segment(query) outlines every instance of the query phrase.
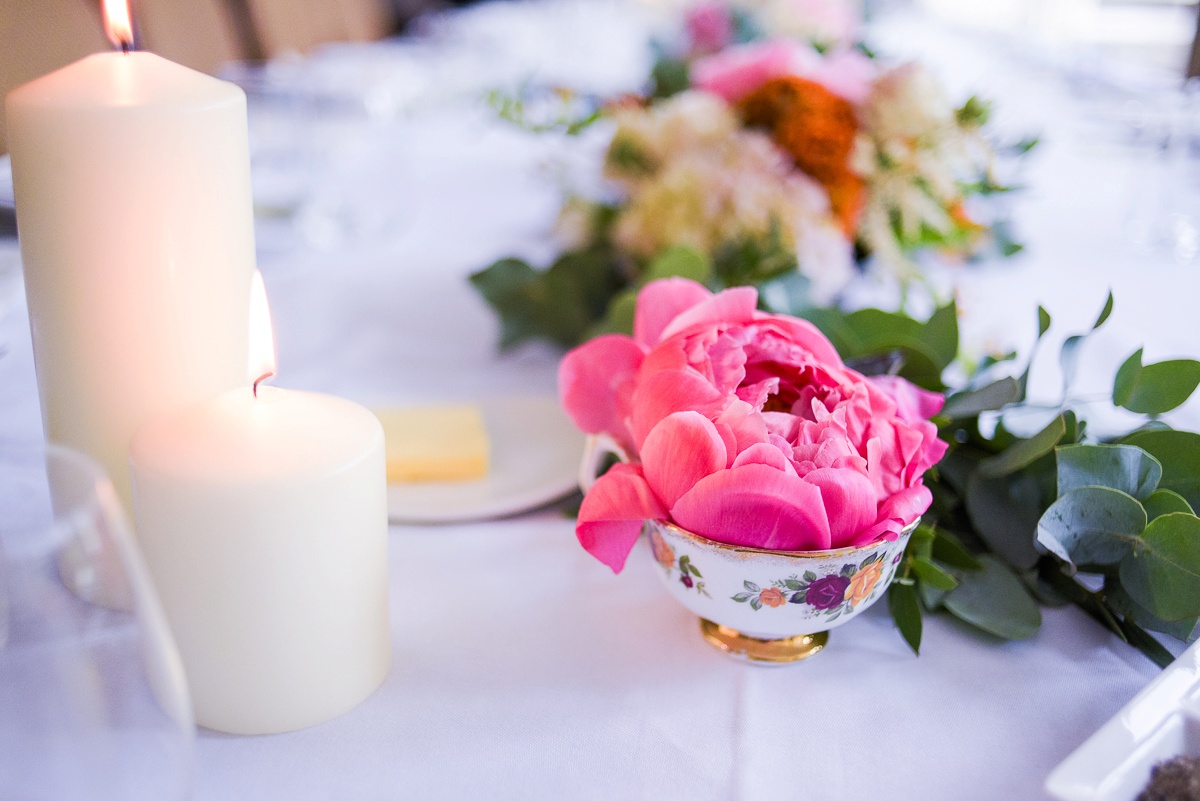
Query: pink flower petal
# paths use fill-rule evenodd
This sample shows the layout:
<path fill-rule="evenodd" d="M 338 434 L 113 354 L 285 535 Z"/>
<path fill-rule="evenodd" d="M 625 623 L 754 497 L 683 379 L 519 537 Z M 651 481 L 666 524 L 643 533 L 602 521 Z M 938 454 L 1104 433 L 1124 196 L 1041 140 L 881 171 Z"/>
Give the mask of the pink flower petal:
<path fill-rule="evenodd" d="M 647 436 L 640 451 L 645 479 L 657 497 L 669 508 L 701 479 L 726 467 L 727 459 L 726 447 L 714 424 L 704 416 L 694 411 L 685 411 L 671 414 L 658 423 Z"/>
<path fill-rule="evenodd" d="M 750 464 L 763 464 L 792 475 L 797 475 L 796 468 L 784 452 L 775 443 L 761 442 L 750 446 L 738 454 L 733 464 L 734 469 Z"/>
<path fill-rule="evenodd" d="M 859 534 L 851 544 L 855 546 L 865 545 L 880 540 L 896 540 L 900 531 L 919 518 L 929 507 L 932 501 L 932 494 L 923 484 L 902 490 L 888 499 L 881 505 L 876 523 Z"/>
<path fill-rule="evenodd" d="M 726 326 L 753 321 L 757 305 L 757 290 L 753 287 L 741 286 L 724 290 L 697 304 L 677 315 L 662 332 L 660 339 L 664 340 L 693 326 L 702 325 L 717 325 Z"/>
<path fill-rule="evenodd" d="M 867 477 L 851 469 L 819 468 L 805 474 L 804 480 L 819 487 L 830 528 L 831 548 L 838 548 L 851 544 L 860 533 L 871 526 L 877 520 L 877 506 L 874 488 Z"/>
<path fill-rule="evenodd" d="M 868 378 L 874 387 L 882 391 L 896 403 L 898 416 L 902 419 L 908 421 L 926 420 L 938 414 L 944 406 L 945 398 L 939 393 L 931 392 L 918 387 L 901 377 L 884 375 Z"/>
<path fill-rule="evenodd" d="M 829 339 L 813 324 L 805 320 L 778 315 L 760 313 L 756 317 L 754 328 L 762 333 L 752 339 L 753 350 L 760 351 L 765 355 L 779 358 L 780 349 L 786 347 L 788 352 L 797 352 L 804 355 L 803 360 L 792 357 L 787 363 L 799 365 L 811 363 L 818 364 L 839 383 L 845 382 L 848 377 L 840 369 L 843 365 L 840 357 Z"/>
<path fill-rule="evenodd" d="M 639 452 L 648 433 L 663 419 L 674 412 L 691 410 L 711 419 L 723 409 L 725 404 L 724 396 L 701 375 L 690 369 L 656 371 L 640 380 L 633 394 L 631 428 L 635 449 Z"/>
<path fill-rule="evenodd" d="M 730 7 L 722 2 L 705 2 L 693 7 L 686 13 L 685 24 L 694 50 L 700 52 L 716 52 L 727 46 L 733 38 L 735 25 Z"/>
<path fill-rule="evenodd" d="M 636 374 L 643 361 L 643 351 L 628 337 L 620 335 L 605 335 L 592 340 L 566 354 L 559 367 L 559 393 L 562 406 L 577 426 L 587 433 L 608 433 L 624 445 L 630 442 L 626 419 L 629 412 Z"/>
<path fill-rule="evenodd" d="M 874 62 L 861 52 L 848 48 L 842 48 L 826 54 L 819 54 L 814 50 L 797 49 L 792 65 L 793 73 L 822 85 L 827 89 L 856 105 L 861 105 L 869 98 L 877 72 Z"/>
<path fill-rule="evenodd" d="M 728 428 L 732 434 L 735 443 L 729 454 L 730 459 L 753 444 L 768 441 L 769 432 L 762 415 L 756 411 L 754 406 L 739 399 L 731 401 L 715 420 L 719 428 L 723 426 Z"/>
<path fill-rule="evenodd" d="M 692 66 L 691 73 L 692 84 L 697 88 L 716 94 L 731 104 L 735 104 L 770 79 L 792 73 L 796 46 L 782 41 L 775 41 L 731 47 L 711 56 L 697 60 Z"/>
<path fill-rule="evenodd" d="M 797 477 L 764 464 L 749 464 L 738 468 L 717 472 L 701 480 L 671 508 L 672 519 L 683 528 L 717 541 L 771 550 L 821 550 L 829 548 L 830 534 L 819 488 Z"/>
<path fill-rule="evenodd" d="M 689 279 L 675 277 L 651 281 L 640 290 L 637 300 L 634 324 L 634 340 L 646 349 L 652 348 L 660 341 L 663 330 L 681 313 L 712 297 L 712 293 L 702 285 Z"/>
<path fill-rule="evenodd" d="M 622 570 L 646 519 L 667 519 L 667 510 L 650 489 L 639 467 L 627 464 L 617 464 L 599 478 L 586 495 L 581 506 L 576 527 L 577 538 L 582 546 L 596 558 L 617 573 Z"/>

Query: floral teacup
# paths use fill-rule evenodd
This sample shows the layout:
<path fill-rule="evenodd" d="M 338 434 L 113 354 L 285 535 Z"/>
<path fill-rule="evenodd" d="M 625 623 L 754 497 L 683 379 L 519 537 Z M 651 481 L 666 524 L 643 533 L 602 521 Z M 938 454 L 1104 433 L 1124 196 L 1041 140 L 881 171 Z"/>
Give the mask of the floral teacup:
<path fill-rule="evenodd" d="M 660 521 L 647 521 L 645 528 L 665 585 L 677 601 L 701 618 L 701 631 L 708 642 L 733 656 L 756 663 L 779 664 L 800 660 L 819 652 L 828 640 L 828 631 L 847 622 L 883 596 L 892 580 L 916 522 L 906 528 L 895 541 L 881 541 L 865 546 L 823 551 L 793 552 L 769 551 L 715 542 Z"/>

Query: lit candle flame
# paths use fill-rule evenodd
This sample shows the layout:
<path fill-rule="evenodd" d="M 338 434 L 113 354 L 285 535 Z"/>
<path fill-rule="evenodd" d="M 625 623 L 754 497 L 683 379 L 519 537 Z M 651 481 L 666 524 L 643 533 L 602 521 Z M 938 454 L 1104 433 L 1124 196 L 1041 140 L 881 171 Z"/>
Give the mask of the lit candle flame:
<path fill-rule="evenodd" d="M 131 50 L 134 42 L 133 28 L 129 4 L 129 0 L 103 0 L 103 14 L 107 36 L 114 46 L 124 52 Z"/>
<path fill-rule="evenodd" d="M 248 377 L 253 381 L 255 395 L 257 395 L 257 386 L 263 380 L 276 374 L 276 358 L 269 307 L 262 275 L 257 269 L 253 275 L 250 296 Z"/>

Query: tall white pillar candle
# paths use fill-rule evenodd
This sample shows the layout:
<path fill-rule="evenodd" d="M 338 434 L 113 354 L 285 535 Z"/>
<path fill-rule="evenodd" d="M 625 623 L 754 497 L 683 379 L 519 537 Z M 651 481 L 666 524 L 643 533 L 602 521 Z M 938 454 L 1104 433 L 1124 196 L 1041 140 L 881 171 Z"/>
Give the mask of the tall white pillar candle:
<path fill-rule="evenodd" d="M 248 295 L 254 252 L 245 95 L 239 88 L 144 52 L 95 54 L 14 90 L 5 100 L 20 241 L 47 437 L 83 451 L 102 462 L 128 503 L 127 445 L 139 424 L 157 414 L 201 400 L 244 382 Z"/>
<path fill-rule="evenodd" d="M 139 539 L 184 662 L 198 723 L 211 729 L 238 734 L 265 734 L 302 728 L 343 713 L 367 697 L 382 683 L 390 664 L 387 564 L 387 509 L 383 428 L 365 408 L 336 397 L 265 387 L 256 394 L 247 386 L 183 411 L 152 420 L 136 433 L 131 448 L 135 516 Z"/>

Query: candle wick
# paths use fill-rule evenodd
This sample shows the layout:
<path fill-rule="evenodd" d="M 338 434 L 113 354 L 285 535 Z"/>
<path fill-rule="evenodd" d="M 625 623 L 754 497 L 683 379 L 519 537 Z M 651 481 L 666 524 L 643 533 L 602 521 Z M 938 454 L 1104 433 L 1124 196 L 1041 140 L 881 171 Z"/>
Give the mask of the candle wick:
<path fill-rule="evenodd" d="M 120 50 L 123 54 L 127 54 L 133 51 L 133 46 L 132 42 L 122 40 L 120 43 Z"/>
<path fill-rule="evenodd" d="M 258 398 L 258 389 L 259 383 L 269 378 L 274 377 L 275 373 L 273 372 L 267 372 L 255 379 L 252 386 L 254 397 Z"/>

